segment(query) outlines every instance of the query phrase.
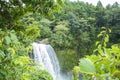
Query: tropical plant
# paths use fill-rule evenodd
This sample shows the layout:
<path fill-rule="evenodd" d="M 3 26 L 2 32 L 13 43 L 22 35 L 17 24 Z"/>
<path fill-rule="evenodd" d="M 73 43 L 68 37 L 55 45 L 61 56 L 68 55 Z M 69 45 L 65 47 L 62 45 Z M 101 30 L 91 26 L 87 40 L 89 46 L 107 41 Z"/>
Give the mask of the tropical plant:
<path fill-rule="evenodd" d="M 118 80 L 120 79 L 119 75 L 120 71 L 119 65 L 120 67 L 120 48 L 118 48 L 118 45 L 112 45 L 111 48 L 106 48 L 106 44 L 109 40 L 109 35 L 108 37 L 107 31 L 110 32 L 110 30 L 103 27 L 103 29 L 99 35 L 97 36 L 102 38 L 101 39 L 101 40 L 96 42 L 96 45 L 99 47 L 94 51 L 96 52 L 97 50 L 97 55 L 96 53 L 90 56 L 86 56 L 85 58 L 80 59 L 79 66 L 79 72 L 81 72 L 77 74 L 79 74 L 82 73 L 83 75 L 84 80 L 91 79 L 95 80 L 93 79 L 102 80 L 100 79 L 105 80 Z"/>

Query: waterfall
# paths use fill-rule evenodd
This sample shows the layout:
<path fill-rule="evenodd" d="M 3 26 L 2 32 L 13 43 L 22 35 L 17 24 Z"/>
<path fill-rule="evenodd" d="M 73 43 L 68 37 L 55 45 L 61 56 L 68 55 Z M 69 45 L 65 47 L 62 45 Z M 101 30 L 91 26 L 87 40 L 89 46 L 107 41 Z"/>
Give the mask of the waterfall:
<path fill-rule="evenodd" d="M 56 56 L 56 54 L 54 50 L 51 46 L 52 45 L 47 44 L 35 43 L 31 44 L 33 45 L 33 55 L 32 56 L 36 63 L 37 62 L 41 64 L 43 69 L 47 70 L 52 76 L 54 80 L 69 80 L 64 78 L 63 78 L 60 73 L 60 68 L 58 60 Z"/>

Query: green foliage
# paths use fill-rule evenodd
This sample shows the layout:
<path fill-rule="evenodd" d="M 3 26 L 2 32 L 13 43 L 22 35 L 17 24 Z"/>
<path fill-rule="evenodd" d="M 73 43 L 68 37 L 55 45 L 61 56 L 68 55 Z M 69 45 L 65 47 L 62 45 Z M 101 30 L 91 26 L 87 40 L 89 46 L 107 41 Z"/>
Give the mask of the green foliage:
<path fill-rule="evenodd" d="M 73 69 L 72 73 L 73 75 L 72 80 L 79 80 L 79 74 L 80 68 L 77 66 L 76 65 Z"/>
<path fill-rule="evenodd" d="M 91 56 L 87 56 L 87 58 L 89 58 L 93 63 L 94 61 L 94 63 L 96 67 L 96 72 L 95 76 L 99 79 L 107 79 L 111 78 L 112 79 L 119 78 L 117 73 L 117 76 L 114 75 L 114 74 L 117 70 L 119 73 L 119 68 L 116 66 L 120 66 L 119 65 L 120 60 L 118 58 L 120 55 L 119 50 L 120 50 L 116 45 L 116 49 L 110 48 L 107 49 L 106 47 L 104 50 L 105 53 L 102 54 L 105 54 L 101 56 L 101 55 L 94 56 L 96 55 Z M 117 53 L 117 54 L 115 57 L 114 55 Z M 100 52 L 99 54 L 101 54 Z"/>
<path fill-rule="evenodd" d="M 107 42 L 109 41 L 109 35 L 108 35 L 111 31 L 111 30 L 104 27 L 102 27 L 102 31 L 100 32 L 101 33 L 96 36 L 100 39 L 102 39 L 100 41 L 96 41 L 96 45 L 99 47 L 95 50 L 93 51 L 97 51 L 102 55 L 106 54 L 104 51 L 104 50 L 107 46 Z"/>
<path fill-rule="evenodd" d="M 91 79 L 95 79 L 94 78 L 98 80 L 105 79 L 105 80 L 108 79 L 112 80 L 115 79 L 120 79 L 119 76 L 119 70 L 120 70 L 118 66 L 119 66 L 120 61 L 119 57 L 120 59 L 120 48 L 118 48 L 118 45 L 114 45 L 110 47 L 112 48 L 106 48 L 106 43 L 107 43 L 109 39 L 107 38 L 109 38 L 108 35 L 105 30 L 107 29 L 105 27 L 103 31 L 101 31 L 101 32 L 98 36 L 98 37 L 102 37 L 101 40 L 102 41 L 97 42 L 97 47 L 98 45 L 97 51 L 98 51 L 97 55 L 95 54 L 90 56 L 86 56 L 85 60 L 84 58 L 80 60 L 79 67 L 80 68 L 79 72 L 82 73 L 85 73 L 85 75 L 83 74 L 84 78 L 84 79 L 88 79 L 90 77 Z M 92 72 L 90 71 L 94 72 L 92 74 L 88 72 Z M 99 42 L 103 41 L 102 42 L 102 43 Z M 108 30 L 110 31 L 109 28 Z"/>
<path fill-rule="evenodd" d="M 70 34 L 69 33 L 69 28 L 67 26 L 67 22 L 58 22 L 60 23 L 56 23 L 58 24 L 54 27 L 53 32 L 51 35 L 51 38 L 50 36 L 49 40 L 54 47 L 56 47 L 56 46 L 60 49 L 62 49 L 66 47 L 71 47 L 71 43 L 70 42 L 72 39 Z"/>
<path fill-rule="evenodd" d="M 34 12 L 32 13 L 38 12 L 42 15 L 40 16 L 44 16 L 49 17 L 47 16 L 51 17 L 54 16 L 55 11 L 56 12 L 60 12 L 61 6 L 62 4 L 63 6 L 63 1 L 61 0 L 45 0 L 47 1 L 39 0 L 20 0 L 22 1 L 17 0 L 13 0 L 7 1 L 1 0 L 0 2 L 1 6 L 0 11 L 0 23 L 2 26 L 2 27 L 4 26 L 9 27 L 7 28 L 11 28 L 14 24 L 14 22 L 17 22 L 15 21 L 21 17 L 21 16 L 27 12 Z M 8 26 L 5 25 L 10 25 Z"/>
<path fill-rule="evenodd" d="M 0 79 L 3 80 L 30 80 L 30 75 L 32 80 L 33 79 L 37 80 L 39 76 L 41 80 L 42 79 L 51 80 L 50 76 L 46 71 L 38 70 L 38 73 L 34 66 L 30 65 L 34 64 L 28 57 L 28 53 L 30 52 L 32 48 L 30 45 L 33 41 L 41 40 L 45 40 L 50 42 L 58 52 L 58 55 L 62 69 L 63 70 L 69 70 L 73 69 L 73 66 L 77 65 L 78 61 L 78 58 L 81 57 L 88 55 L 90 55 L 83 59 L 81 59 L 83 63 L 88 63 L 85 65 L 83 64 L 86 67 L 87 64 L 92 64 L 91 65 L 93 69 L 92 62 L 95 67 L 96 73 L 90 75 L 88 70 L 87 72 L 83 67 L 83 71 L 80 71 L 79 66 L 82 67 L 82 65 L 76 66 L 73 71 L 75 75 L 73 80 L 77 80 L 80 72 L 84 74 L 84 78 L 87 80 L 91 80 L 92 78 L 103 79 L 112 79 L 119 78 L 119 65 L 120 67 L 119 59 L 120 55 L 119 52 L 119 48 L 117 45 L 113 45 L 110 47 L 111 44 L 118 43 L 120 42 L 119 36 L 120 36 L 119 26 L 120 24 L 119 22 L 120 10 L 119 4 L 117 2 L 112 5 L 108 5 L 105 9 L 103 6 L 101 2 L 99 1 L 96 7 L 91 4 L 86 3 L 78 1 L 76 2 L 71 2 L 67 0 L 65 0 L 65 2 L 64 9 L 63 7 L 61 11 L 61 4 L 62 6 L 63 4 L 62 0 L 11 0 L 7 1 L 1 0 L 0 3 L 1 4 L 0 11 Z M 99 41 L 97 41 L 96 35 L 99 31 L 102 26 L 106 26 L 111 28 L 112 32 L 110 35 L 110 40 L 108 38 L 109 38 L 108 34 L 110 30 L 105 28 L 104 27 L 99 35 L 98 34 Z M 95 40 L 96 42 L 97 48 L 94 52 L 93 55 L 90 56 L 95 46 L 94 47 Z M 106 43 L 109 42 L 110 41 L 109 47 Z M 45 18 L 49 18 L 51 20 L 49 20 Z M 55 12 L 59 12 L 59 14 L 57 13 Z M 53 19 L 50 18 L 55 18 Z M 79 63 L 82 64 L 81 62 Z"/>
<path fill-rule="evenodd" d="M 54 31 L 57 32 L 57 31 L 68 32 L 69 28 L 68 28 L 61 24 L 60 24 L 56 26 L 55 27 Z"/>
<path fill-rule="evenodd" d="M 63 8 L 62 9 L 60 14 L 54 14 L 57 16 L 53 19 L 49 20 L 46 19 L 42 20 L 42 25 L 46 27 L 41 27 L 42 31 L 41 32 L 42 36 L 41 34 L 40 40 L 43 39 L 50 42 L 50 43 L 56 50 L 57 52 L 61 51 L 61 53 L 60 54 L 65 53 L 66 53 L 66 50 L 72 49 L 76 54 L 79 58 L 86 56 L 84 55 L 88 55 L 95 54 L 95 53 L 91 52 L 95 49 L 95 47 L 94 43 L 96 42 L 98 48 L 96 49 L 96 55 L 97 53 L 98 55 L 98 51 L 103 54 L 103 50 L 104 50 L 103 46 L 110 47 L 112 44 L 120 42 L 119 35 L 120 30 L 119 27 L 119 14 L 118 14 L 120 10 L 119 4 L 114 4 L 114 9 L 111 4 L 110 6 L 109 4 L 109 8 L 105 8 L 100 1 L 98 2 L 97 6 L 92 5 L 92 4 L 81 2 L 82 1 L 73 2 L 65 0 L 65 4 Z M 108 33 L 109 33 L 109 29 L 102 29 L 103 31 L 98 37 L 99 39 L 103 38 L 102 39 L 101 41 L 98 41 L 96 37 L 102 26 L 105 26 L 111 29 L 112 31 L 110 34 L 110 40 L 108 40 L 109 36 L 105 34 Z M 104 42 L 107 42 L 110 41 L 110 44 L 109 42 L 107 46 Z M 67 65 L 66 66 L 62 66 L 63 70 Z M 64 64 L 65 60 L 61 60 Z M 59 56 L 59 54 L 59 53 L 58 54 L 58 58 Z M 71 64 L 70 62 L 69 66 Z M 60 58 L 58 59 L 60 60 Z M 43 29 L 44 28 L 46 29 Z M 106 31 L 108 32 L 105 32 Z M 99 45 L 100 44 L 102 45 Z"/>
<path fill-rule="evenodd" d="M 32 49 L 31 46 L 25 46 L 25 44 L 23 44 L 21 40 L 21 43 L 16 35 L 16 32 L 14 30 L 10 31 L 6 31 L 8 32 L 5 34 L 5 30 L 4 32 L 2 29 L 0 33 L 2 38 L 0 40 L 0 46 L 1 44 L 0 49 L 0 79 L 3 80 L 16 80 L 14 79 L 21 80 L 33 80 L 34 78 L 33 76 L 33 79 L 29 77 L 34 74 L 36 75 L 36 80 L 39 78 L 46 80 L 52 80 L 51 76 L 46 71 L 42 71 L 36 70 L 36 67 L 31 65 L 34 65 L 33 61 L 31 61 L 31 60 L 28 55 L 28 54 L 31 50 Z M 26 39 L 27 38 L 29 38 L 30 34 L 28 37 L 26 35 Z M 40 71 L 42 75 L 39 74 L 38 76 L 38 71 L 40 74 Z M 30 30 L 34 31 L 31 29 L 30 29 Z M 32 34 L 31 38 L 33 36 Z M 29 33 L 29 30 L 28 31 Z M 34 72 L 35 71 L 37 72 Z M 43 73 L 45 74 L 42 74 Z"/>
<path fill-rule="evenodd" d="M 45 1 L 37 0 L 11 0 L 5 1 L 7 0 L 1 0 L 0 3 L 0 80 L 35 80 L 33 79 L 37 80 L 41 79 L 42 80 L 53 80 L 50 74 L 43 70 L 37 70 L 33 61 L 29 58 L 29 54 L 32 49 L 31 45 L 30 44 L 37 39 L 40 35 L 40 30 L 39 25 L 41 24 L 37 22 L 34 17 L 36 16 L 33 13 L 39 12 L 40 16 L 44 16 L 48 17 L 49 16 L 53 16 L 55 12 L 59 12 L 60 8 L 61 8 L 60 3 L 62 6 L 62 2 L 63 1 L 59 0 L 55 2 L 55 0 L 49 0 Z M 31 79 L 30 76 L 33 76 Z M 32 75 L 34 74 L 35 76 Z"/>
<path fill-rule="evenodd" d="M 29 80 L 53 80 L 53 79 L 50 74 L 46 71 L 44 70 L 40 70 L 36 69 L 38 70 L 34 70 L 29 77 Z"/>
<path fill-rule="evenodd" d="M 58 51 L 57 49 L 57 53 L 59 60 L 62 71 L 71 71 L 69 70 L 73 69 L 74 66 L 77 65 L 78 61 L 78 57 L 75 51 L 74 51 L 70 49 L 65 49 L 67 50 L 60 50 Z"/>
<path fill-rule="evenodd" d="M 40 31 L 41 36 L 38 38 L 43 39 L 50 38 L 52 33 L 52 32 L 49 27 L 43 26 L 41 24 L 40 28 L 41 32 Z"/>
<path fill-rule="evenodd" d="M 89 59 L 85 58 L 81 58 L 83 59 L 80 59 L 80 63 L 79 64 L 80 70 L 78 70 L 82 73 L 90 74 L 94 74 L 95 72 L 95 68 L 93 62 L 92 63 Z"/>
<path fill-rule="evenodd" d="M 60 50 L 65 49 L 72 49 L 77 52 L 76 54 L 80 57 L 82 57 L 87 54 L 92 54 L 92 52 L 95 47 L 95 45 L 94 44 L 97 39 L 96 36 L 100 30 L 100 27 L 105 26 L 109 27 L 108 26 L 109 24 L 110 28 L 113 27 L 112 24 L 114 22 L 113 18 L 118 21 L 114 24 L 114 31 L 110 34 L 116 39 L 115 41 L 114 41 L 111 36 L 110 42 L 113 42 L 118 41 L 115 43 L 118 43 L 119 39 L 119 30 L 118 23 L 119 19 L 117 19 L 119 15 L 119 8 L 116 4 L 116 7 L 112 8 L 111 6 L 109 9 L 103 7 L 102 3 L 99 1 L 97 5 L 98 6 L 95 6 L 91 4 L 86 3 L 78 1 L 79 2 L 75 2 L 65 1 L 65 4 L 60 14 L 55 14 L 56 16 L 56 18 L 51 21 L 49 20 L 45 20 L 43 25 L 47 26 L 44 28 L 48 28 L 45 32 L 44 29 L 41 33 L 46 36 L 42 36 L 41 34 L 42 39 L 47 39 L 54 47 L 55 48 Z M 116 17 L 112 17 L 112 15 L 114 16 Z M 43 28 L 42 26 L 41 30 Z M 105 32 L 101 33 L 102 34 Z M 116 25 L 117 23 L 117 27 Z M 100 36 L 99 38 L 101 38 Z M 115 14 L 116 13 L 118 14 Z M 106 40 L 107 42 L 107 39 Z"/>
<path fill-rule="evenodd" d="M 30 68 L 31 61 L 30 61 L 29 57 L 25 56 L 28 52 L 30 49 L 29 45 L 28 47 L 24 47 L 24 45 L 20 43 L 16 35 L 16 32 L 14 30 L 5 32 L 5 31 L 2 30 L 0 34 L 1 34 L 1 40 L 0 38 L 1 43 L 0 50 L 1 57 L 0 58 L 0 79 L 5 80 L 12 80 L 17 78 L 19 80 L 24 76 L 23 74 L 23 70 L 25 74 L 29 69 L 27 68 Z M 19 56 L 22 55 L 24 56 Z"/>

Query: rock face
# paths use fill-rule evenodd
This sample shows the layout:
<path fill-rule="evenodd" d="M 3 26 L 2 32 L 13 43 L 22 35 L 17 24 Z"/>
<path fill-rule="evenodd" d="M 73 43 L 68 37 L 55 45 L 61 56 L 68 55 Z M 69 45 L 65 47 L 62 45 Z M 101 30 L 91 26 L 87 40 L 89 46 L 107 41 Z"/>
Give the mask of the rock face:
<path fill-rule="evenodd" d="M 46 45 L 50 43 L 48 42 L 40 41 L 37 43 L 42 44 L 46 44 Z"/>
<path fill-rule="evenodd" d="M 49 44 L 48 39 L 45 39 L 41 41 L 35 41 L 36 43 L 41 44 Z"/>

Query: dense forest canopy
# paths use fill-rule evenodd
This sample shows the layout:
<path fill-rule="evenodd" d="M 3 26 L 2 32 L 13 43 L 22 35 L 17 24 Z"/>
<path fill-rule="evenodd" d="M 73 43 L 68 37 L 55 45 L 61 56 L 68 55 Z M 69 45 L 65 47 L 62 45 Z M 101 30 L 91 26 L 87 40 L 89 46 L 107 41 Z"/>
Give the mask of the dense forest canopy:
<path fill-rule="evenodd" d="M 40 34 L 39 24 L 37 23 L 36 22 L 32 16 L 36 13 L 39 13 L 39 16 L 43 16 L 50 17 L 48 16 L 53 15 L 54 12 L 59 12 L 60 6 L 61 3 L 63 2 L 60 0 L 45 0 L 47 1 L 39 0 L 0 0 L 0 80 L 35 80 L 53 80 L 53 79 L 49 73 L 47 71 L 41 70 L 36 69 L 35 65 L 36 65 L 29 57 L 29 53 L 30 53 L 32 48 L 30 44 L 37 38 Z"/>
<path fill-rule="evenodd" d="M 60 61 L 61 71 L 66 72 L 70 72 L 73 76 L 73 80 L 78 80 L 80 73 L 84 80 L 91 80 L 94 78 L 98 80 L 104 79 L 107 80 L 112 80 L 114 79 L 119 80 L 120 68 L 120 4 L 116 2 L 112 5 L 108 4 L 105 8 L 99 0 L 96 6 L 91 4 L 82 2 L 80 1 L 72 2 L 68 0 L 64 0 L 64 2 L 61 0 L 1 0 L 0 3 L 0 80 L 16 80 L 14 79 L 21 80 L 54 80 L 51 76 L 47 71 L 43 70 L 37 70 L 35 67 L 37 64 L 32 61 L 29 57 L 29 55 L 32 50 L 31 42 L 38 41 L 49 42 L 53 46 L 56 51 L 59 61 Z M 91 66 L 90 68 L 87 66 Z"/>

